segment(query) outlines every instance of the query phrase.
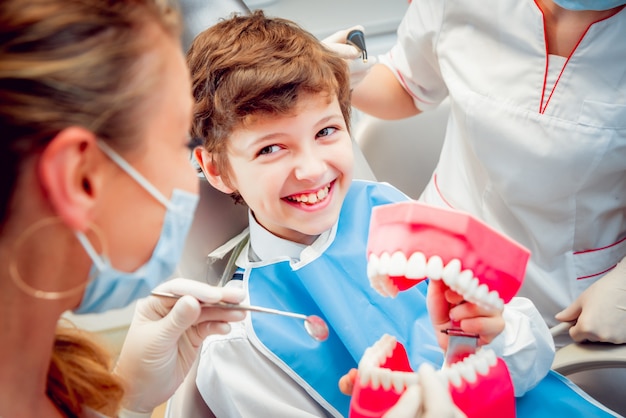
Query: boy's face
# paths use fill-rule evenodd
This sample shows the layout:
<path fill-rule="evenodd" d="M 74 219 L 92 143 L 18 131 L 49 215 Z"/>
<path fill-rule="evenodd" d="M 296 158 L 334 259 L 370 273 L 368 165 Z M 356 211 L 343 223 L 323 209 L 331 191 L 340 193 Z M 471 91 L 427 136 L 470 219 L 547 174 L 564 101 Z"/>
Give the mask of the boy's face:
<path fill-rule="evenodd" d="M 228 153 L 230 169 L 230 188 L 239 192 L 259 223 L 275 235 L 300 243 L 311 244 L 316 236 L 332 227 L 337 220 L 342 204 L 352 180 L 353 154 L 351 139 L 336 96 L 329 102 L 329 97 L 321 94 L 311 94 L 300 98 L 292 115 L 265 116 L 254 122 L 248 127 L 235 130 L 229 140 Z"/>

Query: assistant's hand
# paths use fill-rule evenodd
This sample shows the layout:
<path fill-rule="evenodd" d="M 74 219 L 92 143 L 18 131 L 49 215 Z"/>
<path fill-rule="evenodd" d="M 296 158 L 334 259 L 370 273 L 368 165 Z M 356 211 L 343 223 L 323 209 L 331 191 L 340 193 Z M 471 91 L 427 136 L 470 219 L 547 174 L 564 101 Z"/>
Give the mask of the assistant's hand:
<path fill-rule="evenodd" d="M 572 339 L 579 342 L 584 340 L 607 342 L 618 344 L 626 343 L 626 294 L 626 257 L 617 264 L 615 268 L 588 288 L 568 307 L 556 315 L 556 319 L 563 322 L 576 321 L 575 325 L 570 328 L 569 332 Z"/>
<path fill-rule="evenodd" d="M 419 383 L 414 385 L 409 386 L 393 408 L 392 407 L 382 418 L 462 418 L 466 416 L 456 406 L 453 402 L 447 386 L 437 375 L 434 369 L 426 363 L 420 366 L 418 373 Z"/>
<path fill-rule="evenodd" d="M 467 333 L 479 335 L 478 345 L 488 344 L 504 330 L 505 322 L 501 310 L 494 310 L 469 302 L 464 302 L 463 297 L 451 289 L 441 280 L 429 280 L 427 296 L 427 305 L 439 344 L 443 350 L 447 350 L 448 336 L 440 331 L 444 329 L 452 328 L 452 321 L 459 323 L 462 330 Z"/>
<path fill-rule="evenodd" d="M 114 372 L 124 379 L 126 385 L 125 410 L 142 413 L 151 413 L 154 408 L 169 399 L 184 379 L 195 359 L 199 348 L 205 338 L 211 334 L 224 334 L 230 331 L 230 325 L 226 322 L 241 321 L 245 316 L 245 312 L 215 308 L 202 308 L 199 303 L 206 302 L 211 303 L 221 301 L 239 303 L 244 297 L 244 292 L 238 289 L 220 288 L 188 279 L 173 279 L 158 286 L 155 290 L 177 294 L 186 295 L 177 300 L 150 296 L 137 302 L 136 310 Z"/>
<path fill-rule="evenodd" d="M 358 25 L 350 28 L 338 31 L 322 40 L 322 43 L 329 49 L 333 51 L 348 62 L 350 73 L 350 84 L 352 88 L 361 81 L 367 74 L 371 67 L 379 61 L 376 56 L 369 56 L 367 62 L 363 62 L 359 49 L 347 43 L 347 37 L 350 31 L 357 29 L 363 31 L 365 30 L 362 26 Z"/>

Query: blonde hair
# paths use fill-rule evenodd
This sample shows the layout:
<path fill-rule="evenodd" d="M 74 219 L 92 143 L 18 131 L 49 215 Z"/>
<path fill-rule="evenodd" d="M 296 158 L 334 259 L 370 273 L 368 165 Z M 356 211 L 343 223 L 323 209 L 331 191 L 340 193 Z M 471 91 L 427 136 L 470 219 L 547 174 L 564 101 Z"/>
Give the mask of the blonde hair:
<path fill-rule="evenodd" d="M 141 127 L 137 122 L 139 113 L 159 84 L 159 70 L 147 68 L 145 57 L 157 48 L 150 34 L 158 31 L 178 40 L 180 36 L 180 18 L 177 10 L 159 0 L 1 0 L 0 6 L 0 152 L 0 227 L 8 222 L 10 215 L 8 210 L 20 169 L 25 160 L 36 157 L 59 132 L 70 126 L 80 126 L 90 130 L 102 140 L 115 143 L 117 149 L 127 149 L 138 146 Z M 123 394 L 123 385 L 111 372 L 109 355 L 85 334 L 73 328 L 58 327 L 48 378 L 47 394 L 68 417 L 81 416 L 83 406 L 114 416 L 119 408 Z"/>
<path fill-rule="evenodd" d="M 326 93 L 329 97 L 336 95 L 346 123 L 349 127 L 351 105 L 350 100 L 349 74 L 345 61 L 328 49 L 311 34 L 287 19 L 266 17 L 262 11 L 257 11 L 250 15 L 240 16 L 236 15 L 209 28 L 195 38 L 187 54 L 187 59 L 191 72 L 195 107 L 191 135 L 201 141 L 206 150 L 213 153 L 214 161 L 223 177 L 228 178 L 229 167 L 226 155 L 227 141 L 233 130 L 251 123 L 263 115 L 287 114 L 294 110 L 298 99 L 304 94 Z M 241 197 L 234 195 L 236 201 Z"/>

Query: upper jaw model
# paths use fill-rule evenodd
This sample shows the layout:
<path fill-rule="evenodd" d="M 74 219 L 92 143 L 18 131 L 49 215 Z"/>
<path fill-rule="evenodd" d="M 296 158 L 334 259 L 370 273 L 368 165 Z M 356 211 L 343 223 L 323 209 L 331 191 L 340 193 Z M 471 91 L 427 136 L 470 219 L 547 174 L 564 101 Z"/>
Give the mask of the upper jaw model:
<path fill-rule="evenodd" d="M 367 251 L 368 261 L 368 276 L 372 287 L 384 296 L 394 296 L 427 278 L 434 280 L 443 280 L 447 286 L 463 296 L 465 300 L 499 310 L 513 298 L 521 286 L 530 254 L 526 249 L 468 214 L 453 210 L 436 207 L 413 201 L 380 206 L 374 209 L 371 219 Z M 439 371 L 439 376 L 447 382 L 452 398 L 456 404 L 469 418 L 486 416 L 515 417 L 514 390 L 506 364 L 489 349 L 482 349 Z M 393 406 L 409 384 L 417 382 L 417 376 L 412 370 L 404 347 L 391 336 L 385 335 L 365 352 L 360 362 L 352 396 L 350 418 L 380 417 Z"/>
<path fill-rule="evenodd" d="M 371 285 L 384 296 L 395 296 L 400 291 L 407 289 L 428 277 L 432 280 L 442 280 L 452 289 L 463 296 L 468 301 L 499 309 L 515 295 L 521 286 L 530 254 L 525 248 L 468 214 L 448 209 L 435 207 L 418 202 L 410 201 L 376 207 L 372 214 L 367 248 L 368 266 L 367 270 Z"/>

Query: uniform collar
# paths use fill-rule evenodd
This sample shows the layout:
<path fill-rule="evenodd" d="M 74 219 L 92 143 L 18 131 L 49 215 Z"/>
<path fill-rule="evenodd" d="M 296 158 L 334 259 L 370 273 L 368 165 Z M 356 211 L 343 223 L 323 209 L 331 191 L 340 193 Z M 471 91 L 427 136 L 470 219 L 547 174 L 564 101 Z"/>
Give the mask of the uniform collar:
<path fill-rule="evenodd" d="M 248 212 L 249 221 L 250 245 L 248 255 L 249 261 L 267 261 L 279 258 L 283 258 L 287 257 L 296 262 L 309 257 L 309 253 L 318 254 L 333 235 L 336 225 L 332 228 L 320 234 L 313 244 L 309 245 L 302 244 L 278 237 L 267 230 L 256 221 L 251 211 Z"/>

